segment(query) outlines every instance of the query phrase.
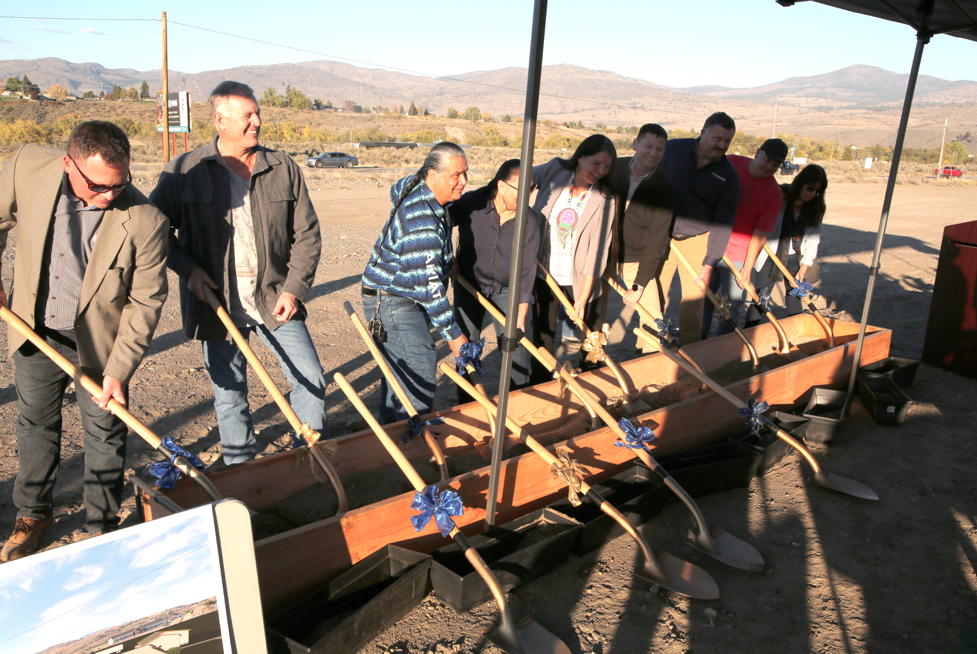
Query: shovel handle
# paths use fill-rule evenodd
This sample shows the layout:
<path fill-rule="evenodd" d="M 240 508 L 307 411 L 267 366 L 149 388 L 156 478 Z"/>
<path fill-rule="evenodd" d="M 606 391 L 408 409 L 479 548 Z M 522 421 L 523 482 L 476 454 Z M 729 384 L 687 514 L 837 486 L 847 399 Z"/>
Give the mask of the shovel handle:
<path fill-rule="evenodd" d="M 724 253 L 723 260 L 727 266 L 733 273 L 751 298 L 757 305 L 763 313 L 765 313 L 777 334 L 780 346 L 779 351 L 782 354 L 787 354 L 792 346 L 787 336 L 785 331 L 774 314 L 760 303 L 760 299 L 754 287 L 749 279 L 749 275 L 738 269 L 732 260 Z"/>
<path fill-rule="evenodd" d="M 667 335 L 667 340 L 677 346 L 677 351 L 697 369 L 702 372 L 704 371 L 700 364 L 680 346 L 676 340 L 671 335 Z M 638 303 L 635 308 L 647 324 L 655 325 L 657 318 L 650 313 L 647 309 Z M 608 285 L 623 297 L 626 292 L 624 286 L 619 283 L 614 277 L 607 278 Z"/>
<path fill-rule="evenodd" d="M 350 302 L 346 301 L 344 307 L 354 326 L 376 362 L 388 384 L 392 389 L 409 415 L 413 417 L 417 416 L 417 412 L 403 388 L 392 372 L 375 342 L 366 329 L 355 310 Z M 429 428 L 425 426 L 422 430 L 423 436 L 438 466 L 442 480 L 448 479 L 449 475 L 444 455 L 437 441 L 431 433 Z"/>
<path fill-rule="evenodd" d="M 833 348 L 836 344 L 833 331 L 810 297 L 805 296 L 801 298 L 812 312 L 824 331 L 829 340 L 829 346 Z M 785 282 L 793 288 L 798 288 L 794 281 L 794 277 L 766 242 L 763 246 L 764 250 L 785 277 Z"/>
<path fill-rule="evenodd" d="M 684 256 L 676 245 L 672 242 L 671 249 L 693 277 L 696 284 L 707 296 L 718 309 L 720 302 L 716 296 L 706 283 L 698 278 L 701 271 L 697 272 L 688 260 Z M 745 334 L 731 319 L 727 318 L 726 320 L 747 348 L 751 358 L 754 371 L 759 371 L 760 367 L 758 354 L 756 349 L 752 342 Z"/>
<path fill-rule="evenodd" d="M 311 455 L 329 479 L 337 495 L 339 514 L 346 513 L 349 509 L 347 497 L 338 473 L 333 465 L 315 443 L 309 441 L 305 434 L 307 428 L 301 421 L 253 351 L 211 288 L 204 284 L 203 291 L 208 303 L 216 313 L 247 360 L 293 429 L 307 443 Z"/>
<path fill-rule="evenodd" d="M 476 298 L 480 303 L 493 317 L 497 321 L 505 328 L 506 322 L 506 316 L 486 298 L 479 292 L 462 276 L 458 275 L 454 281 Z M 549 366 L 540 353 L 540 349 L 535 346 L 525 336 L 520 340 L 520 344 L 524 347 L 539 361 L 552 372 L 555 372 L 553 367 Z M 597 417 L 584 397 L 579 395 L 575 390 L 571 389 L 574 394 L 578 396 L 582 404 L 591 416 L 592 424 L 596 425 Z"/>
<path fill-rule="evenodd" d="M 6 307 L 0 307 L 0 317 L 40 350 L 87 392 L 95 396 L 101 396 L 103 390 L 101 385 L 86 375 L 76 366 L 53 348 L 17 315 Z M 152 448 L 171 458 L 172 454 L 162 443 L 161 439 L 114 398 L 109 398 L 108 409 L 148 443 Z M 174 463 L 183 474 L 194 479 L 213 500 L 223 499 L 212 483 L 183 457 L 177 457 Z"/>
<path fill-rule="evenodd" d="M 747 404 L 709 377 L 692 369 L 687 364 L 661 343 L 655 341 L 655 337 L 639 329 L 634 329 L 636 335 L 644 340 L 657 346 L 662 353 L 676 364 L 682 367 L 719 395 L 738 408 L 747 408 Z M 771 430 L 775 432 L 777 436 L 795 449 L 804 457 L 814 470 L 816 474 L 821 474 L 821 469 L 815 458 L 805 446 L 769 422 L 765 425 Z"/>
<path fill-rule="evenodd" d="M 373 431 L 389 454 L 414 487 L 417 492 L 422 493 L 426 485 L 409 461 L 377 421 L 341 373 L 334 374 L 334 380 Z M 499 607 L 501 613 L 505 613 L 507 605 L 504 593 L 495 576 L 475 549 L 471 547 L 463 533 L 455 525 L 449 535 L 458 543 L 465 556 L 488 586 Z"/>
<path fill-rule="evenodd" d="M 585 337 L 589 337 L 592 332 L 577 314 L 573 306 L 557 282 L 541 263 L 537 261 L 538 268 L 554 296 L 559 300 L 568 314 L 574 321 Z M 633 415 L 633 410 L 631 406 L 629 396 L 631 391 L 624 379 L 622 371 L 605 351 L 604 355 L 606 364 L 611 371 L 623 393 L 623 402 L 628 413 Z"/>

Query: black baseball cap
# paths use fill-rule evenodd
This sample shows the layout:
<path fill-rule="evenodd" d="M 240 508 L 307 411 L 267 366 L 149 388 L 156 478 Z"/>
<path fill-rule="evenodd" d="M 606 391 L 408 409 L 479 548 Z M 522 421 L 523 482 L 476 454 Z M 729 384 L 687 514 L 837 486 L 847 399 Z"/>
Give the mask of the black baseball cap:
<path fill-rule="evenodd" d="M 782 162 L 787 158 L 789 151 L 787 144 L 782 139 L 768 139 L 760 146 L 759 150 L 764 152 L 768 159 L 774 160 Z"/>

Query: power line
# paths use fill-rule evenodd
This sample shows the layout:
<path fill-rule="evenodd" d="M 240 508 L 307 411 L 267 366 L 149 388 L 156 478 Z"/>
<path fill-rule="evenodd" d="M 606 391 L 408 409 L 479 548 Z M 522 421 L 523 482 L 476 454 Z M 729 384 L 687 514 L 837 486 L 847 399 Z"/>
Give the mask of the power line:
<path fill-rule="evenodd" d="M 112 21 L 135 22 L 160 22 L 161 19 L 118 18 L 79 18 L 57 17 L 40 17 L 18 16 L 0 16 L 0 19 L 11 19 L 40 20 L 51 21 L 55 20 L 74 21 Z"/>

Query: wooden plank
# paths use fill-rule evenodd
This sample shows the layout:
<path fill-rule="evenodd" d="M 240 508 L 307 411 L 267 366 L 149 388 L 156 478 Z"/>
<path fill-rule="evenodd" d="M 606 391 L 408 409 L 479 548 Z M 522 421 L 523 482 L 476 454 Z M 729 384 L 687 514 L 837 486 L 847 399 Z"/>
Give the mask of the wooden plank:
<path fill-rule="evenodd" d="M 261 510 L 317 482 L 307 460 L 296 468 L 294 452 L 283 452 L 264 457 L 235 468 L 212 474 L 209 478 L 223 496 L 239 499 L 254 510 Z M 571 393 L 558 400 L 559 383 L 554 381 L 510 393 L 509 415 L 526 426 L 529 433 L 539 433 L 557 428 L 584 408 Z M 432 428 L 447 456 L 469 451 L 474 444 L 490 437 L 483 409 L 473 402 L 434 413 L 445 418 L 445 424 Z M 341 476 L 368 471 L 394 464 L 369 429 L 336 439 L 341 451 L 332 461 Z M 708 371 L 717 369 L 731 362 L 749 360 L 749 354 L 735 333 L 686 346 L 688 351 Z M 619 364 L 624 375 L 632 385 L 639 389 L 655 384 L 670 384 L 684 374 L 662 356 L 653 354 Z M 812 315 L 802 314 L 781 321 L 794 344 L 823 340 L 823 332 Z M 582 374 L 577 378 L 584 388 L 601 398 L 620 397 L 620 390 L 611 372 L 603 369 Z M 189 508 L 209 502 L 209 497 L 193 482 L 183 479 L 166 495 L 180 506 Z M 402 445 L 400 437 L 406 429 L 406 421 L 401 421 L 384 427 L 409 459 L 426 458 L 431 456 L 422 439 L 414 439 L 410 445 Z M 760 352 L 773 352 L 778 342 L 775 330 L 767 322 L 746 331 Z M 840 343 L 857 336 L 858 324 L 833 321 Z M 168 513 L 145 497 L 147 519 Z M 869 327 L 869 333 L 879 328 Z"/>
<path fill-rule="evenodd" d="M 257 542 L 255 548 L 265 615 L 274 615 L 389 542 L 424 553 L 447 544 L 432 524 L 419 536 L 409 521 L 411 492 Z M 658 455 L 683 450 L 721 440 L 743 424 L 736 408 L 714 393 L 709 392 L 640 416 L 640 422 L 654 428 L 658 436 L 653 448 Z M 847 380 L 854 355 L 854 339 L 844 332 L 848 343 L 726 387 L 735 395 L 745 400 L 758 394 L 773 405 L 798 405 L 810 392 L 812 386 L 842 386 Z M 503 461 L 500 489 L 500 524 L 557 500 L 566 493 L 565 486 L 550 474 L 549 466 L 534 454 L 529 453 Z M 564 442 L 574 457 L 591 476 L 589 481 L 599 481 L 618 472 L 631 462 L 632 451 L 614 446 L 616 438 L 608 427 Z M 484 509 L 488 479 L 488 466 L 456 477 L 439 486 L 457 490 L 466 508 L 457 522 L 466 534 L 478 533 L 484 526 Z M 863 365 L 888 356 L 892 331 L 874 329 L 866 337 L 861 360 Z M 659 354 L 658 375 L 677 376 L 677 367 Z"/>

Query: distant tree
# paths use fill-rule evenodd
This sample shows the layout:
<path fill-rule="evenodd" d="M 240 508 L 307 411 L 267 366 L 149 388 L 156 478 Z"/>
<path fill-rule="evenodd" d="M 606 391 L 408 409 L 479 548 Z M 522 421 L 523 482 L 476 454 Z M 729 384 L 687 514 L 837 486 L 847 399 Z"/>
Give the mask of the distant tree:
<path fill-rule="evenodd" d="M 104 99 L 105 95 L 104 89 L 101 89 L 99 95 L 99 99 Z"/>
<path fill-rule="evenodd" d="M 501 122 L 506 123 L 511 123 L 513 120 L 511 115 L 507 114 L 501 118 Z"/>
<path fill-rule="evenodd" d="M 83 93 L 83 99 L 88 99 L 88 100 L 96 98 L 95 97 L 95 93 L 94 95 L 93 91 L 90 90 Z"/>
<path fill-rule="evenodd" d="M 21 80 L 17 76 L 7 78 L 5 83 L 4 90 L 16 92 L 19 92 L 21 87 Z"/>
<path fill-rule="evenodd" d="M 458 112 L 454 107 L 449 107 L 445 118 L 452 119 L 457 119 L 460 117 Z"/>
<path fill-rule="evenodd" d="M 360 105 L 357 104 L 353 106 L 352 111 L 355 113 L 364 113 L 364 108 Z"/>
<path fill-rule="evenodd" d="M 274 88 L 268 87 L 264 92 L 262 96 L 258 101 L 259 105 L 275 107 L 283 107 L 283 97 L 277 94 Z"/>
<path fill-rule="evenodd" d="M 407 113 L 408 113 L 409 116 L 415 116 L 419 115 L 419 113 L 414 103 L 415 102 L 411 102 Z"/>
<path fill-rule="evenodd" d="M 354 112 L 354 108 L 357 106 L 355 102 L 351 100 L 345 100 L 342 105 L 342 110 L 348 112 Z"/>
<path fill-rule="evenodd" d="M 465 111 L 462 117 L 472 122 L 477 122 L 482 116 L 481 112 L 477 107 L 473 106 L 469 106 Z"/>
<path fill-rule="evenodd" d="M 944 164 L 951 164 L 960 163 L 968 160 L 968 151 L 960 142 L 953 141 L 946 143 L 944 151 Z"/>
<path fill-rule="evenodd" d="M 491 117 L 489 113 L 482 113 L 481 116 L 481 120 L 486 122 L 491 121 Z"/>
<path fill-rule="evenodd" d="M 57 84 L 53 84 L 45 93 L 46 96 L 58 101 L 63 102 L 67 100 L 67 90 L 64 86 Z"/>
<path fill-rule="evenodd" d="M 111 94 L 115 100 L 119 100 L 123 97 L 124 91 L 121 86 L 116 84 L 113 88 Z"/>
<path fill-rule="evenodd" d="M 81 122 L 81 117 L 76 114 L 67 114 L 55 120 L 52 125 L 52 131 L 60 134 L 65 137 L 69 136 L 74 127 Z"/>
<path fill-rule="evenodd" d="M 398 112 L 400 115 L 404 115 L 405 113 L 405 109 L 403 105 L 399 105 L 398 108 Z"/>
<path fill-rule="evenodd" d="M 130 87 L 125 93 L 124 98 L 128 100 L 134 101 L 138 101 L 139 97 L 139 93 L 134 87 Z"/>
<path fill-rule="evenodd" d="M 325 107 L 328 108 L 333 108 L 333 104 L 332 104 L 331 100 L 327 100 L 325 104 Z"/>
<path fill-rule="evenodd" d="M 21 81 L 20 86 L 20 92 L 25 95 L 33 97 L 41 91 L 38 86 L 30 81 L 27 75 L 25 74 Z"/>
<path fill-rule="evenodd" d="M 139 95 L 140 99 L 149 99 L 150 95 L 149 87 L 148 82 L 144 80 L 141 84 Z"/>

